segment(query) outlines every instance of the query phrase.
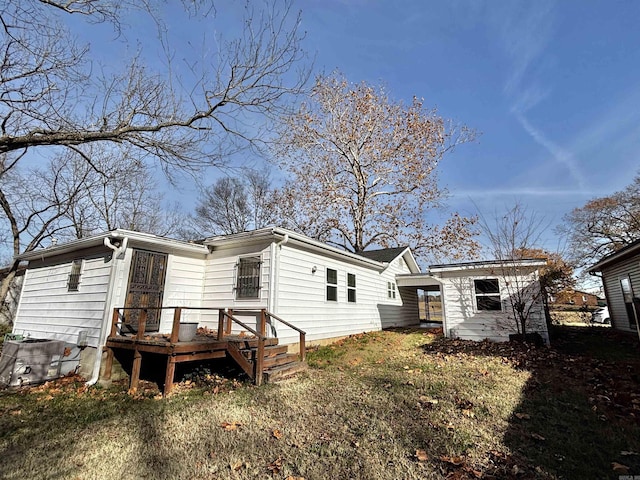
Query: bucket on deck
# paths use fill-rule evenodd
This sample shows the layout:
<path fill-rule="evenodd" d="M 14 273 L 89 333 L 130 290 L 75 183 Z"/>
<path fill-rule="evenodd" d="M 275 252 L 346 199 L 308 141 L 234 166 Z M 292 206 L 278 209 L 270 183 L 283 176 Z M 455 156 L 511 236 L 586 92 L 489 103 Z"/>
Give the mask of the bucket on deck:
<path fill-rule="evenodd" d="M 197 332 L 198 324 L 197 322 L 183 322 L 185 323 L 180 323 L 178 337 L 178 341 L 183 342 L 187 342 L 192 341 L 195 337 Z"/>

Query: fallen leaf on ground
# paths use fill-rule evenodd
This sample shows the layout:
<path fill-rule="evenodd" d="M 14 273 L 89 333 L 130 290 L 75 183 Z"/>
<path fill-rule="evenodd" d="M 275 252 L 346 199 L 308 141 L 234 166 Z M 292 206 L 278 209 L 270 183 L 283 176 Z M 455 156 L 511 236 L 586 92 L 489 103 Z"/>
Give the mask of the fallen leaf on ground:
<path fill-rule="evenodd" d="M 529 414 L 523 413 L 516 413 L 515 416 L 519 419 L 524 420 L 528 420 L 531 418 Z"/>
<path fill-rule="evenodd" d="M 417 449 L 415 453 L 415 456 L 418 461 L 422 462 L 427 461 L 429 457 L 428 456 L 425 450 L 421 449 Z"/>
<path fill-rule="evenodd" d="M 221 427 L 227 431 L 233 431 L 238 429 L 242 424 L 239 422 L 222 422 Z"/>
<path fill-rule="evenodd" d="M 273 437 L 274 437 L 277 439 L 281 439 L 283 435 L 283 434 L 280 430 L 276 429 L 275 428 L 272 432 Z"/>
<path fill-rule="evenodd" d="M 289 475 L 291 476 L 286 477 L 286 479 L 284 480 L 305 480 L 305 478 L 300 476 L 300 477 Z"/>
<path fill-rule="evenodd" d="M 612 461 L 611 466 L 614 472 L 621 474 L 627 474 L 629 471 L 629 467 L 623 464 L 621 464 L 617 462 L 613 462 Z"/>
<path fill-rule="evenodd" d="M 279 474 L 282 469 L 283 461 L 283 460 L 280 456 L 279 458 L 275 460 L 268 465 L 267 464 L 267 469 L 273 474 Z"/>
<path fill-rule="evenodd" d="M 241 461 L 238 461 L 231 464 L 230 463 L 230 468 L 235 471 L 239 471 L 245 464 Z"/>
<path fill-rule="evenodd" d="M 451 464 L 455 466 L 458 466 L 463 464 L 464 460 L 462 457 L 458 456 L 451 457 L 449 456 L 443 455 L 439 457 L 441 461 Z"/>
<path fill-rule="evenodd" d="M 540 435 L 535 433 L 531 433 L 530 435 L 533 439 L 541 441 L 545 441 L 546 439 L 546 438 Z"/>

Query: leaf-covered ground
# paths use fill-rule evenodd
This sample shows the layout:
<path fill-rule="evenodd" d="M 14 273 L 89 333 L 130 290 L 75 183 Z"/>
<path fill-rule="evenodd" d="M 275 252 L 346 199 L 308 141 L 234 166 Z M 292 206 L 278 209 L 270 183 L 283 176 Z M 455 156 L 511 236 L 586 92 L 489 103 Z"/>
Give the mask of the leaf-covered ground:
<path fill-rule="evenodd" d="M 637 339 L 605 329 L 561 327 L 553 348 L 529 348 L 523 345 L 480 343 L 448 340 L 425 330 L 401 330 L 363 334 L 309 353 L 310 370 L 296 378 L 259 388 L 202 369 L 195 372 L 168 399 L 160 399 L 156 385 L 148 383 L 136 397 L 127 395 L 125 383 L 106 389 L 85 387 L 79 378 L 71 377 L 35 388 L 0 393 L 0 478 L 76 478 L 80 479 L 189 478 L 363 479 L 436 478 L 616 478 L 623 474 L 640 474 L 640 397 L 638 382 L 640 352 Z"/>

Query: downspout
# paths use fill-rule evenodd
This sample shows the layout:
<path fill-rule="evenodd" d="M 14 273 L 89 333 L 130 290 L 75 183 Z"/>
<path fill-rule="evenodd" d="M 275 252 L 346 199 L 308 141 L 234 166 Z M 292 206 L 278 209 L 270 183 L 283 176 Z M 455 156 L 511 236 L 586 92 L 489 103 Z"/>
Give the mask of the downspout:
<path fill-rule="evenodd" d="M 114 282 L 116 274 L 117 264 L 116 260 L 126 251 L 128 244 L 128 237 L 123 238 L 120 246 L 117 246 L 112 243 L 110 237 L 105 237 L 103 241 L 104 246 L 112 250 L 111 266 L 109 278 L 109 287 L 107 295 L 103 317 L 103 321 L 101 326 L 98 344 L 94 364 L 92 378 L 86 382 L 86 385 L 91 386 L 95 384 L 99 378 L 102 356 L 102 348 L 106 342 L 106 337 L 109 330 L 111 319 L 111 311 L 114 287 Z M 113 235 L 113 238 L 118 238 L 118 235 Z"/>
<path fill-rule="evenodd" d="M 279 275 L 279 257 L 278 253 L 282 246 L 286 244 L 289 240 L 289 235 L 285 234 L 281 241 L 275 243 L 271 243 L 271 249 L 272 257 L 270 272 L 270 282 L 269 287 L 270 291 L 268 309 L 271 313 L 277 314 L 277 286 Z M 275 334 L 275 330 L 272 324 L 272 328 Z"/>

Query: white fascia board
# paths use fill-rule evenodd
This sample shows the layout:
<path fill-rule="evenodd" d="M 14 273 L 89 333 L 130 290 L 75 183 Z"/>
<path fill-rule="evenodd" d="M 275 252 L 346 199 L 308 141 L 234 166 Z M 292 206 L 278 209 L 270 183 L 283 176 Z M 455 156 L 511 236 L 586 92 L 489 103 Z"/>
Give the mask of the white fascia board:
<path fill-rule="evenodd" d="M 592 273 L 600 272 L 605 268 L 611 264 L 615 263 L 618 261 L 637 254 L 640 249 L 640 241 L 636 241 L 636 242 L 629 245 L 616 252 L 610 254 L 601 259 L 601 260 L 592 266 L 588 268 L 588 272 Z"/>
<path fill-rule="evenodd" d="M 420 274 L 421 272 L 420 268 L 409 246 L 402 253 L 401 255 L 404 259 L 408 266 L 412 274 Z"/>
<path fill-rule="evenodd" d="M 535 269 L 546 266 L 547 264 L 546 260 L 532 259 L 523 259 L 525 260 L 507 261 L 503 261 L 495 260 L 483 262 L 473 262 L 457 264 L 441 265 L 435 265 L 429 266 L 428 271 L 433 273 L 452 272 L 457 272 L 473 270 L 478 270 L 502 268 L 531 268 Z"/>
<path fill-rule="evenodd" d="M 387 267 L 387 264 L 368 259 L 359 255 L 339 249 L 301 234 L 279 227 L 270 227 L 262 229 L 230 235 L 212 237 L 205 240 L 204 244 L 214 249 L 223 248 L 230 248 L 239 245 L 244 245 L 265 240 L 278 241 L 284 244 L 293 244 L 333 258 L 337 258 L 343 261 L 361 265 L 381 271 Z"/>
<path fill-rule="evenodd" d="M 431 285 L 440 286 L 443 284 L 443 281 L 433 275 L 426 273 L 419 273 L 417 274 L 402 274 L 396 275 L 396 284 L 400 287 L 414 287 L 433 286 Z"/>
<path fill-rule="evenodd" d="M 76 240 L 67 243 L 54 246 L 25 253 L 16 257 L 17 260 L 24 260 L 29 261 L 47 258 L 72 252 L 79 250 L 104 245 L 104 238 L 119 239 L 129 238 L 130 246 L 135 245 L 160 250 L 167 253 L 186 253 L 206 255 L 208 249 L 204 246 L 144 233 L 120 229 L 110 231 L 94 236 Z"/>

